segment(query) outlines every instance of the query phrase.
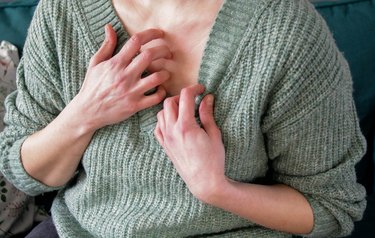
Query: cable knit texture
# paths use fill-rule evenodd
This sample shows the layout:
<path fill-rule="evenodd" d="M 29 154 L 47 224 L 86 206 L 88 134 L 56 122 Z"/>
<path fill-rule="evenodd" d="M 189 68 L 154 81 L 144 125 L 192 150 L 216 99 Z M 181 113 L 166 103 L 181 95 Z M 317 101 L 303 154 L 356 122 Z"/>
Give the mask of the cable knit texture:
<path fill-rule="evenodd" d="M 226 175 L 233 180 L 251 183 L 270 174 L 274 183 L 283 183 L 295 188 L 305 195 L 313 208 L 315 222 L 310 237 L 327 237 L 347 235 L 353 230 L 353 221 L 360 220 L 366 205 L 364 188 L 357 183 L 354 167 L 365 151 L 365 142 L 361 134 L 352 97 L 352 84 L 348 65 L 336 46 L 325 23 L 307 0 L 227 0 L 218 15 L 206 46 L 198 81 L 206 86 L 207 92 L 215 95 L 215 119 L 222 132 L 226 153 Z M 157 113 L 163 105 L 157 105 L 138 113 L 127 120 L 97 131 L 82 158 L 82 166 L 73 180 L 63 187 L 54 202 L 51 212 L 60 237 L 181 237 L 194 236 L 239 237 L 287 237 L 291 235 L 266 229 L 225 211 L 202 203 L 191 194 L 153 135 Z M 23 58 L 18 70 L 18 90 L 7 98 L 5 120 L 7 127 L 0 137 L 1 172 L 13 183 L 25 192 L 34 195 L 56 189 L 44 185 L 30 177 L 25 171 L 20 161 L 20 147 L 27 136 L 43 128 L 54 119 L 79 91 L 91 56 L 97 51 L 104 38 L 104 25 L 111 22 L 118 34 L 118 51 L 129 37 L 115 13 L 110 0 L 41 0 L 29 30 Z"/>

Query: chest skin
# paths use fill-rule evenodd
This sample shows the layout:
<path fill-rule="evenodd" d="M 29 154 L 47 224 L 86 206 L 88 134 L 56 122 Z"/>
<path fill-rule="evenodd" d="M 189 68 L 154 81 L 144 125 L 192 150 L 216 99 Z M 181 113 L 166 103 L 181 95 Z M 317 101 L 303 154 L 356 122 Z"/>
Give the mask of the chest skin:
<path fill-rule="evenodd" d="M 203 17 L 193 17 L 187 14 L 184 15 L 184 11 L 170 6 L 170 9 L 165 6 L 161 6 L 159 10 L 152 11 L 146 18 L 133 13 L 130 7 L 127 7 L 124 2 L 114 0 L 112 3 L 115 10 L 124 27 L 130 36 L 142 31 L 153 28 L 160 29 L 164 31 L 164 37 L 150 42 L 146 44 L 141 48 L 141 52 L 150 48 L 164 45 L 168 47 L 172 53 L 172 59 L 162 59 L 154 61 L 148 68 L 149 73 L 153 73 L 158 71 L 165 70 L 170 73 L 170 79 L 162 85 L 166 89 L 168 96 L 178 95 L 183 88 L 193 85 L 197 83 L 202 59 L 207 41 L 212 27 L 222 4 L 220 2 L 212 5 L 210 11 Z"/>

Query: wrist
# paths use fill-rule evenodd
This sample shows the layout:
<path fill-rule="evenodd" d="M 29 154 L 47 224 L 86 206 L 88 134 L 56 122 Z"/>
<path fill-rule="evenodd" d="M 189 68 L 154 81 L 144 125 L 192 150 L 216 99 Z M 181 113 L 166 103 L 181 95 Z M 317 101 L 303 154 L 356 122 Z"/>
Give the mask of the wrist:
<path fill-rule="evenodd" d="M 85 112 L 84 107 L 80 105 L 79 101 L 76 96 L 67 106 L 62 112 L 60 115 L 62 118 L 66 118 L 67 119 L 62 119 L 67 123 L 67 127 L 74 128 L 77 133 L 78 136 L 92 135 L 98 129 L 95 125 L 94 121 L 94 117 L 90 116 Z"/>
<path fill-rule="evenodd" d="M 233 189 L 235 181 L 232 180 L 226 177 L 221 178 L 223 179 L 212 181 L 209 186 L 207 186 L 203 189 L 202 190 L 198 197 L 198 199 L 207 204 L 209 204 L 217 207 L 221 207 L 222 202 L 228 199 L 228 195 L 230 195 L 232 189 Z"/>

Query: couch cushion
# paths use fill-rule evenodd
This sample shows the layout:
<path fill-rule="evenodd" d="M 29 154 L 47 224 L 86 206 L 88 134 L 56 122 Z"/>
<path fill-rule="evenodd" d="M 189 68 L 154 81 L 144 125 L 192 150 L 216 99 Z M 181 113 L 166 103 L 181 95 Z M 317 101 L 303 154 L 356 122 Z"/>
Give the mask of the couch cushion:
<path fill-rule="evenodd" d="M 11 1 L 7 0 L 0 0 L 0 41 L 6 40 L 17 46 L 20 51 L 21 51 L 23 45 L 27 34 L 27 30 L 29 26 L 31 20 L 36 6 L 39 0 L 15 0 Z"/>

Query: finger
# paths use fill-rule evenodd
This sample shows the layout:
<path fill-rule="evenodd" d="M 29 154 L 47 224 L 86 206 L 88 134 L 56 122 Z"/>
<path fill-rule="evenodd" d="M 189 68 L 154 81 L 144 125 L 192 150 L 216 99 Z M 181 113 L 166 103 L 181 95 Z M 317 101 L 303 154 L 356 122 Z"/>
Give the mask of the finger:
<path fill-rule="evenodd" d="M 168 99 L 164 100 L 164 117 L 166 126 L 170 127 L 176 123 L 178 116 L 178 106 L 179 96 L 173 96 L 175 97 L 166 98 Z"/>
<path fill-rule="evenodd" d="M 179 111 L 178 115 L 180 121 L 181 119 L 183 123 L 185 121 L 190 121 L 194 119 L 195 117 L 195 100 L 198 95 L 203 93 L 205 89 L 203 85 L 198 84 L 193 86 L 192 86 L 182 89 L 180 95 L 179 107 Z"/>
<path fill-rule="evenodd" d="M 156 72 L 138 81 L 136 87 L 135 85 L 135 90 L 138 90 L 143 93 L 147 92 L 154 88 L 155 88 L 160 85 L 166 81 L 170 78 L 170 74 L 168 71 L 162 70 L 164 71 Z"/>
<path fill-rule="evenodd" d="M 91 59 L 90 64 L 89 66 L 92 67 L 98 64 L 111 58 L 112 57 L 117 44 L 117 35 L 116 33 L 110 24 L 105 25 L 105 39 L 102 44 L 100 48 L 94 55 Z"/>
<path fill-rule="evenodd" d="M 156 138 L 162 147 L 164 147 L 164 140 L 163 135 L 160 129 L 159 123 L 158 122 L 155 128 L 154 133 L 154 134 Z"/>
<path fill-rule="evenodd" d="M 154 61 L 148 66 L 147 71 L 152 72 L 157 72 L 167 68 L 168 66 L 167 67 L 167 62 L 170 63 L 172 63 L 172 61 L 168 61 L 161 59 L 160 60 L 156 60 Z"/>
<path fill-rule="evenodd" d="M 163 58 L 168 59 L 170 59 L 172 55 L 171 52 L 167 46 L 157 46 L 159 47 L 155 47 L 147 49 L 141 53 L 136 57 L 134 59 L 125 69 L 128 73 L 128 74 L 140 76 L 150 65 L 153 61 Z"/>
<path fill-rule="evenodd" d="M 214 117 L 214 110 L 213 112 L 214 106 L 214 99 L 213 95 L 207 94 L 203 99 L 200 105 L 199 109 L 199 113 L 201 122 L 204 129 L 211 138 L 221 138 L 221 134 L 219 129 L 216 124 Z"/>
<path fill-rule="evenodd" d="M 166 124 L 165 126 L 164 110 L 162 110 L 158 112 L 157 117 L 157 123 L 159 126 L 160 131 L 163 136 L 165 134 Z"/>
<path fill-rule="evenodd" d="M 156 92 L 150 95 L 144 96 L 142 98 L 139 102 L 139 106 L 141 110 L 158 104 L 164 100 L 166 96 L 166 92 L 164 88 L 161 86 L 159 86 L 156 91 Z"/>
<path fill-rule="evenodd" d="M 153 40 L 160 38 L 162 38 L 164 34 L 162 30 L 156 29 L 149 29 L 135 34 L 130 38 L 122 48 L 118 54 L 114 57 L 115 62 L 120 62 L 120 67 L 124 67 L 128 65 L 132 60 L 139 52 L 142 46 L 143 45 Z"/>

